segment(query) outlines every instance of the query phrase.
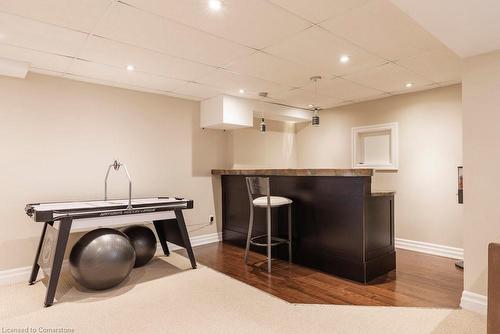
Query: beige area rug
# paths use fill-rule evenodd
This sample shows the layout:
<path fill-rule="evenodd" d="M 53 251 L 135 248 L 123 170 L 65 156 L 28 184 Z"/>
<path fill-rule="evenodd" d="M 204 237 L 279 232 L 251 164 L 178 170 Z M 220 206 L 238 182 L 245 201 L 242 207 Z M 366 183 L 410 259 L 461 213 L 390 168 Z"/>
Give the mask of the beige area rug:
<path fill-rule="evenodd" d="M 0 333 L 10 333 L 15 330 L 31 333 L 243 333 L 365 333 L 376 334 L 405 333 L 448 333 L 452 334 L 469 333 L 486 333 L 485 317 L 462 310 L 419 308 L 342 306 L 328 305 L 302 305 L 291 304 L 208 268 L 200 266 L 196 271 L 189 268 L 189 260 L 174 253 L 169 257 L 159 257 L 143 268 L 134 269 L 129 279 L 116 288 L 102 292 L 86 291 L 75 283 L 68 274 L 63 275 L 58 291 L 58 302 L 49 308 L 42 308 L 46 282 L 41 281 L 34 285 L 20 284 L 0 287 Z"/>

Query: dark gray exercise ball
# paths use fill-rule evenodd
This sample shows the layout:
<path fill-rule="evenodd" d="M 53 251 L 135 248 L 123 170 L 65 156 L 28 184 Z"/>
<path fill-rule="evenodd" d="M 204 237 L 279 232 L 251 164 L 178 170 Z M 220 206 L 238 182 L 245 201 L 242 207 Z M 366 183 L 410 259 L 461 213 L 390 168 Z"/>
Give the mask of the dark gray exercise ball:
<path fill-rule="evenodd" d="M 145 226 L 139 225 L 134 225 L 122 228 L 121 230 L 129 239 L 134 249 L 136 254 L 136 258 L 134 267 L 140 267 L 148 263 L 153 257 L 156 251 L 156 238 L 152 230 Z"/>
<path fill-rule="evenodd" d="M 107 228 L 100 228 L 87 233 L 74 245 L 70 254 L 70 266 L 72 275 L 76 281 L 86 288 L 94 290 L 102 290 L 110 288 L 120 283 L 127 278 L 133 268 L 135 261 L 135 252 L 127 236 L 118 230 Z"/>

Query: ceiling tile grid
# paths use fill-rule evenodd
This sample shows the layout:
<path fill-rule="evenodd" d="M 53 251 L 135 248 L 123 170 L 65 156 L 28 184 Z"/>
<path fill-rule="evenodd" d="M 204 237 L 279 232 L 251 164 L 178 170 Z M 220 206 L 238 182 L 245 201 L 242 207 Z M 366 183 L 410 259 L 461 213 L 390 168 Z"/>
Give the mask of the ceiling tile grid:
<path fill-rule="evenodd" d="M 75 31 L 17 16 L 0 12 L 0 43 L 19 47 L 28 48 L 49 53 L 71 56 L 75 56 L 79 48 L 85 41 L 88 35 L 84 33 Z"/>
<path fill-rule="evenodd" d="M 103 38 L 91 35 L 77 57 L 98 63 L 111 65 L 126 69 L 128 65 L 133 65 L 136 70 L 183 80 L 194 80 L 206 74 L 214 68 L 206 65 L 174 57 L 158 52 L 145 49 Z"/>
<path fill-rule="evenodd" d="M 350 41 L 355 44 L 388 60 L 392 61 L 422 52 L 444 47 L 441 43 L 395 6 L 386 0 L 374 0 L 363 6 L 340 17 L 331 19 L 321 23 L 321 26 L 338 36 Z"/>
<path fill-rule="evenodd" d="M 398 92 L 404 90 L 410 91 L 419 87 L 425 86 L 433 84 L 433 82 L 426 79 L 403 68 L 392 63 L 388 63 L 363 72 L 345 76 L 343 78 L 361 85 L 382 91 L 388 93 Z M 406 87 L 407 84 L 412 86 L 410 87 Z"/>
<path fill-rule="evenodd" d="M 265 52 L 314 69 L 320 74 L 326 77 L 337 76 L 347 74 L 369 68 L 385 63 L 387 61 L 366 51 L 355 45 L 333 35 L 322 28 L 314 26 L 274 46 L 264 49 Z M 348 55 L 351 60 L 347 63 L 342 63 L 338 60 L 344 55 Z"/>
<path fill-rule="evenodd" d="M 164 91 L 171 91 L 185 83 L 183 81 L 140 72 L 138 71 L 131 72 L 125 71 L 121 68 L 80 60 L 74 60 L 70 67 L 68 68 L 67 73 L 79 76 L 84 76 L 97 79 L 141 87 L 154 89 Z"/>
<path fill-rule="evenodd" d="M 318 107 L 323 109 L 333 107 L 342 104 L 342 100 L 336 99 L 335 98 L 320 94 L 299 88 L 275 94 L 269 96 L 270 100 L 277 102 L 289 104 L 297 107 L 309 109 L 313 107 Z"/>
<path fill-rule="evenodd" d="M 311 91 L 316 91 L 320 94 L 335 98 L 341 101 L 350 101 L 363 98 L 377 97 L 385 93 L 384 91 L 368 87 L 358 83 L 341 78 L 336 78 L 332 79 L 328 79 L 318 82 L 317 89 L 314 81 L 302 88 Z"/>
<path fill-rule="evenodd" d="M 7 13 L 13 14 L 62 27 L 68 28 L 73 30 L 90 33 L 93 28 L 104 14 L 113 1 L 111 0 L 87 0 L 83 1 L 75 0 L 45 0 L 41 1 L 27 0 L 0 0 L 0 11 Z"/>
<path fill-rule="evenodd" d="M 372 0 L 315 0 L 312 2 L 309 0 L 269 0 L 273 3 L 315 24 L 317 24 L 328 19 L 335 18 L 347 13 L 352 10 L 371 1 Z"/>
<path fill-rule="evenodd" d="M 284 103 L 306 108 L 311 104 L 327 107 L 458 83 L 461 79 L 461 60 L 388 0 L 222 0 L 220 12 L 210 11 L 207 0 L 5 0 L 0 0 L 0 57 L 29 62 L 32 71 L 74 79 L 200 100 L 221 94 L 227 94 L 259 99 L 258 92 L 268 92 L 271 99 Z M 317 95 L 310 76 L 321 75 Z M 339 61 L 347 56 L 347 62 Z"/>
<path fill-rule="evenodd" d="M 224 67 L 233 72 L 256 77 L 295 87 L 299 87 L 309 84 L 309 78 L 317 74 L 317 71 L 308 66 L 300 65 L 284 59 L 259 51 L 251 55 L 238 60 Z"/>
<path fill-rule="evenodd" d="M 26 62 L 30 64 L 31 68 L 35 68 L 57 72 L 64 72 L 69 65 L 72 59 L 71 57 L 64 56 L 42 52 L 30 49 L 2 44 L 0 44 L 0 57 L 10 59 Z"/>
<path fill-rule="evenodd" d="M 79 81 L 88 83 L 97 84 L 115 87 L 127 89 L 131 90 L 151 93 L 165 95 L 171 95 L 166 92 L 158 90 L 152 88 L 148 88 L 142 87 L 120 82 L 110 81 L 79 75 L 66 73 L 62 76 L 67 79 Z"/>
<path fill-rule="evenodd" d="M 94 34 L 106 38 L 161 52 L 189 60 L 215 66 L 222 66 L 239 57 L 253 53 L 254 50 L 186 26 L 122 3 L 118 1 L 95 28 Z"/>
<path fill-rule="evenodd" d="M 437 83 L 441 82 L 456 81 L 461 81 L 461 71 L 462 63 L 461 59 L 452 52 L 444 48 L 443 49 L 435 50 L 422 53 L 401 59 L 395 62 L 397 64 L 423 76 L 428 79 Z"/>
<path fill-rule="evenodd" d="M 265 0 L 242 1 L 238 0 L 225 0 L 223 8 L 217 13 L 210 12 L 205 1 L 191 0 L 180 1 L 176 0 L 124 0 L 126 3 L 195 28 L 243 45 L 256 49 L 262 49 L 311 26 L 309 22 L 280 8 Z"/>
<path fill-rule="evenodd" d="M 174 90 L 174 93 L 182 94 L 183 95 L 195 97 L 198 100 L 202 100 L 210 98 L 221 94 L 221 90 L 217 88 L 195 82 L 188 82 Z"/>
<path fill-rule="evenodd" d="M 288 91 L 294 87 L 284 85 L 254 77 L 239 74 L 223 69 L 216 69 L 207 75 L 197 80 L 197 82 L 209 86 L 216 87 L 226 94 L 235 95 L 251 98 L 257 98 L 260 92 L 267 92 L 271 94 Z"/>
<path fill-rule="evenodd" d="M 141 0 L 122 0 L 129 5 L 140 8 L 197 29 L 255 49 L 262 49 L 311 26 L 309 22 L 280 8 L 267 1 L 261 0 L 244 1 L 240 0 L 224 0 L 222 10 L 216 13 L 211 12 L 206 1 L 192 0 L 151 0 L 147 1 Z"/>

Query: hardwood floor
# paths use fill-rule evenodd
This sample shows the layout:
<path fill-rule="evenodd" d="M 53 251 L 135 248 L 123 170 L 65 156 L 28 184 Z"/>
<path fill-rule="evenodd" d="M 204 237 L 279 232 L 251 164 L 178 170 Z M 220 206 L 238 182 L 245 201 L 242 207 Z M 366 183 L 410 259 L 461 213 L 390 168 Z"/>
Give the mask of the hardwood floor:
<path fill-rule="evenodd" d="M 454 266 L 454 260 L 405 250 L 397 250 L 397 269 L 387 275 L 380 277 L 366 285 L 340 278 L 311 269 L 279 260 L 273 260 L 273 270 L 272 274 L 267 273 L 263 255 L 251 252 L 249 256 L 249 266 L 243 264 L 244 249 L 227 244 L 215 243 L 194 248 L 194 251 L 198 262 L 213 269 L 282 299 L 292 303 L 336 304 L 349 305 L 392 306 L 447 307 L 455 308 L 459 306 L 461 294 L 463 289 L 463 272 Z"/>

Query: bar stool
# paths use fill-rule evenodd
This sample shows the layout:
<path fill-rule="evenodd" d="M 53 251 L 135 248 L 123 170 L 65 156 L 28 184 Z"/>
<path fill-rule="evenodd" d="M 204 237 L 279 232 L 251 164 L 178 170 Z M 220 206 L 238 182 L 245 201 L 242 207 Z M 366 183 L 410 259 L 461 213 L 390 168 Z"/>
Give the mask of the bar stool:
<path fill-rule="evenodd" d="M 271 273 L 271 247 L 281 244 L 287 243 L 289 250 L 289 261 L 292 262 L 292 245 L 291 208 L 293 201 L 285 197 L 273 196 L 270 195 L 270 181 L 269 177 L 246 177 L 247 188 L 249 197 L 250 207 L 250 213 L 249 226 L 244 259 L 245 265 L 247 261 L 250 244 L 267 248 L 268 272 Z M 288 239 L 285 239 L 271 236 L 271 208 L 282 207 L 281 206 L 288 206 Z M 254 208 L 265 208 L 267 212 L 267 234 L 252 237 L 254 214 Z M 267 243 L 262 243 L 256 242 L 255 240 L 263 237 L 267 237 Z"/>

